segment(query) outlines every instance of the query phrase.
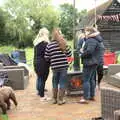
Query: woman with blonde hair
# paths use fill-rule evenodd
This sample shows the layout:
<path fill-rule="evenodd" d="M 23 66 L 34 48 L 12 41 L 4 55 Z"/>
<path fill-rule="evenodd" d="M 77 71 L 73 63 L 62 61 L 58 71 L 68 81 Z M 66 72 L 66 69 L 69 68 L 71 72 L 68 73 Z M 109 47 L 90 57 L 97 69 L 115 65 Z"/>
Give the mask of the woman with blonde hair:
<path fill-rule="evenodd" d="M 34 48 L 34 67 L 37 77 L 36 88 L 37 86 L 38 95 L 40 95 L 41 99 L 41 101 L 48 100 L 48 98 L 44 95 L 45 83 L 47 79 L 49 72 L 49 60 L 47 63 L 45 60 L 44 55 L 46 47 L 49 42 L 49 30 L 48 32 L 47 28 L 43 28 L 41 29 L 40 29 L 38 34 L 34 41 L 33 40 Z"/>
<path fill-rule="evenodd" d="M 52 33 L 52 42 L 48 44 L 46 48 L 45 55 L 46 60 L 50 61 L 50 63 L 53 73 L 52 81 L 53 91 L 53 104 L 59 103 L 57 104 L 60 105 L 61 105 L 65 103 L 64 99 L 63 98 L 65 93 L 66 83 L 68 81 L 66 81 L 68 65 L 67 57 L 70 57 L 71 56 L 71 52 L 69 47 L 68 47 L 66 42 L 62 34 L 61 35 L 61 31 L 57 28 L 55 28 Z M 59 85 L 59 89 L 58 91 L 58 87 Z M 57 97 L 58 95 L 58 99 Z"/>

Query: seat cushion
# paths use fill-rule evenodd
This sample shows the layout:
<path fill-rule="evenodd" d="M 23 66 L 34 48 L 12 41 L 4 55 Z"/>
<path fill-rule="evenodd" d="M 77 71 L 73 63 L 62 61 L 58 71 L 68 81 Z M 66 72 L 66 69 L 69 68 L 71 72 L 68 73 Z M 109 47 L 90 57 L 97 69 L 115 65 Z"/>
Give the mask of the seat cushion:
<path fill-rule="evenodd" d="M 120 72 L 116 73 L 115 76 L 118 76 L 116 77 L 120 78 Z"/>
<path fill-rule="evenodd" d="M 120 73 L 116 73 L 118 74 L 111 75 L 108 83 L 112 85 L 120 88 Z"/>

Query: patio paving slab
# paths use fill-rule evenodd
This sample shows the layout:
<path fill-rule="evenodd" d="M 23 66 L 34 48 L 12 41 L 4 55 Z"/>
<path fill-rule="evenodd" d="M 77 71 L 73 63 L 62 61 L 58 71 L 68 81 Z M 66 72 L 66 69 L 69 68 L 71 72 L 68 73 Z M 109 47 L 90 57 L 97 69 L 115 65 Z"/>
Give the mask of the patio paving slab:
<path fill-rule="evenodd" d="M 36 83 L 36 79 L 34 75 L 30 80 L 29 86 L 25 90 L 15 91 L 18 102 L 18 106 L 17 108 L 12 104 L 11 110 L 10 110 L 6 113 L 8 113 L 9 120 L 91 120 L 89 119 L 93 117 L 97 117 L 101 116 L 100 105 L 100 91 L 97 91 L 96 96 L 96 101 L 90 103 L 86 105 L 80 104 L 78 103 L 80 98 L 81 97 L 77 96 L 66 97 L 67 103 L 61 106 L 51 104 L 51 101 L 45 102 L 41 102 L 39 97 L 36 93 L 35 85 Z M 50 74 L 48 79 L 47 82 L 46 87 L 48 90 L 47 94 L 50 98 L 52 96 L 51 89 L 52 87 L 51 82 L 51 78 L 52 74 Z"/>

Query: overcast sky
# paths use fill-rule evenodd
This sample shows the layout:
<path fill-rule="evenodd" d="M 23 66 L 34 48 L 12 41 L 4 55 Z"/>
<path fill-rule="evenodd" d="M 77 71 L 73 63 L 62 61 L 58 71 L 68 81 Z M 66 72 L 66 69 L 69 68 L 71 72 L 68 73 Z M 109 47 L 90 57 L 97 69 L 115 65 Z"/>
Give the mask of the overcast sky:
<path fill-rule="evenodd" d="M 0 0 L 0 6 L 3 2 L 3 0 Z"/>
<path fill-rule="evenodd" d="M 0 5 L 4 5 L 2 4 L 7 0 L 0 0 Z"/>
<path fill-rule="evenodd" d="M 89 10 L 95 7 L 95 0 L 75 0 L 76 3 L 75 5 L 78 10 L 86 9 Z M 51 0 L 54 2 L 52 2 L 54 6 L 58 7 L 60 4 L 67 3 L 73 4 L 73 2 L 74 0 Z M 109 0 L 96 0 L 96 5 L 99 5 Z"/>

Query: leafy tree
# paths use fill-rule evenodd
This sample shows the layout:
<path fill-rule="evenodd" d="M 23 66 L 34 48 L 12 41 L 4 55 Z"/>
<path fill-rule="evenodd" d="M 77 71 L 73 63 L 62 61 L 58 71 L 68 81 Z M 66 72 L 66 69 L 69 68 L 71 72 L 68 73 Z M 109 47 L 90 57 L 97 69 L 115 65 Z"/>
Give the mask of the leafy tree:
<path fill-rule="evenodd" d="M 5 42 L 5 18 L 4 14 L 5 14 L 3 10 L 1 8 L 0 10 L 0 42 L 3 42 L 1 43 Z"/>
<path fill-rule="evenodd" d="M 25 46 L 28 45 L 32 45 L 32 42 L 34 38 L 38 32 L 40 28 L 45 26 L 46 27 L 50 30 L 55 26 L 58 26 L 59 22 L 58 15 L 57 11 L 56 13 L 55 11 L 50 4 L 50 0 L 7 0 L 9 1 L 5 4 L 4 9 L 8 14 L 6 25 L 5 24 L 6 30 L 6 34 L 11 36 L 11 37 L 13 44 L 24 44 Z"/>
<path fill-rule="evenodd" d="M 73 38 L 73 23 L 74 21 L 73 20 L 75 19 L 75 27 L 78 23 L 82 18 L 82 16 L 83 18 L 86 12 L 86 10 L 84 10 L 80 12 L 78 12 L 76 8 L 72 7 L 74 6 L 69 4 L 64 4 L 60 6 L 61 13 L 60 16 L 60 25 L 59 25 L 61 29 L 65 36 L 68 40 L 72 40 Z"/>
<path fill-rule="evenodd" d="M 78 13 L 78 21 L 76 22 L 80 23 L 83 18 L 87 15 L 87 10 L 85 9 L 83 10 L 82 11 Z"/>
<path fill-rule="evenodd" d="M 60 6 L 61 11 L 60 20 L 60 27 L 63 33 L 68 40 L 73 39 L 73 19 L 74 15 L 73 17 L 74 13 L 74 9 L 72 5 L 66 4 L 64 4 Z M 75 12 L 76 14 L 76 9 Z"/>

